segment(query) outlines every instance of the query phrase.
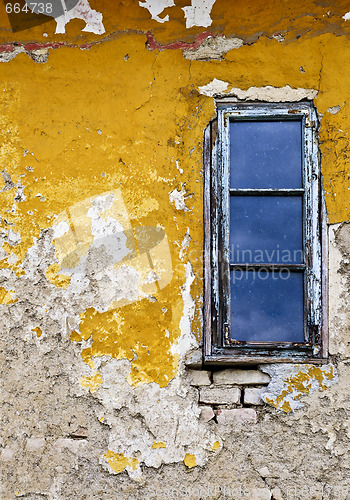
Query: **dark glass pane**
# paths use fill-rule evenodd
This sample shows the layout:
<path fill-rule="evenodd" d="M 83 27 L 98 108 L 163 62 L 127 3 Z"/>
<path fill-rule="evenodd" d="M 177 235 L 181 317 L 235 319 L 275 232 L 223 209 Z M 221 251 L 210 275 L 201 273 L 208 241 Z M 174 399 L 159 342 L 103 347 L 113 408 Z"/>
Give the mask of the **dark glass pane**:
<path fill-rule="evenodd" d="M 231 165 L 230 188 L 302 188 L 302 173 L 301 164 L 302 156 L 301 121 L 283 121 L 234 121 L 230 123 L 230 159 Z"/>
<path fill-rule="evenodd" d="M 231 270 L 231 338 L 240 341 L 271 341 L 304 342 L 303 323 L 303 273 L 291 273 L 287 271 L 274 271 L 268 272 L 263 270 L 255 271 Z"/>
<path fill-rule="evenodd" d="M 230 197 L 230 263 L 263 263 L 296 264 L 303 263 L 302 246 L 302 196 L 287 197 L 283 196 L 234 196 Z"/>

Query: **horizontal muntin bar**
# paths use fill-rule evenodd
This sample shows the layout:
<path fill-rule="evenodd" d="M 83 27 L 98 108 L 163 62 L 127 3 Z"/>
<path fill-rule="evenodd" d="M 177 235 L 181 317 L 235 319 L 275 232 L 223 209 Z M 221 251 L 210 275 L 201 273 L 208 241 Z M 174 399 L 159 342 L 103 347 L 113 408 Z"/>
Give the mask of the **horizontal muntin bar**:
<path fill-rule="evenodd" d="M 249 196 L 264 196 L 268 195 L 279 196 L 299 196 L 305 193 L 305 189 L 234 189 L 230 188 L 229 191 L 230 195 Z"/>
<path fill-rule="evenodd" d="M 296 271 L 303 271 L 307 268 L 305 264 L 300 264 L 268 263 L 229 263 L 230 269 L 241 268 L 239 269 L 250 270 L 248 269 L 256 270 L 254 269 L 270 270 L 279 269 L 277 270 L 286 269 Z"/>

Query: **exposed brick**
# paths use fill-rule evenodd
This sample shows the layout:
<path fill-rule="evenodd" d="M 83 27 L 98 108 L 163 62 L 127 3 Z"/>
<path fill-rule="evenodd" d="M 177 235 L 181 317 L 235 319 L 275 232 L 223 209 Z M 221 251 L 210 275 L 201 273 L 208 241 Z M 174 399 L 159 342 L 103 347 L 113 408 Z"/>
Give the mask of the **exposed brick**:
<path fill-rule="evenodd" d="M 255 410 L 251 408 L 238 408 L 236 409 L 226 409 L 216 410 L 217 423 L 221 424 L 225 424 L 227 425 L 237 423 L 256 423 L 256 419 L 257 419 Z"/>
<path fill-rule="evenodd" d="M 194 370 L 188 370 L 187 373 L 191 385 L 196 386 L 207 386 L 211 385 L 210 375 L 210 371 Z"/>
<path fill-rule="evenodd" d="M 200 402 L 204 403 L 215 404 L 232 404 L 240 402 L 241 390 L 236 387 L 231 388 L 229 387 L 204 387 L 200 389 Z"/>
<path fill-rule="evenodd" d="M 188 354 L 186 355 L 185 362 L 186 366 L 192 368 L 201 368 L 203 363 L 203 355 L 202 350 L 197 349 L 197 350 L 192 351 Z"/>
<path fill-rule="evenodd" d="M 247 404 L 258 405 L 262 405 L 263 403 L 262 399 L 261 398 L 261 394 L 265 391 L 264 389 L 252 388 L 246 388 L 244 392 L 244 403 Z"/>
<path fill-rule="evenodd" d="M 202 421 L 207 422 L 211 420 L 215 417 L 215 414 L 213 410 L 210 406 L 204 406 L 206 407 L 202 407 L 201 411 L 200 418 Z"/>
<path fill-rule="evenodd" d="M 253 385 L 258 384 L 265 385 L 269 383 L 270 379 L 269 375 L 257 370 L 228 369 L 214 372 L 213 376 L 213 380 L 215 384 L 232 384 Z"/>

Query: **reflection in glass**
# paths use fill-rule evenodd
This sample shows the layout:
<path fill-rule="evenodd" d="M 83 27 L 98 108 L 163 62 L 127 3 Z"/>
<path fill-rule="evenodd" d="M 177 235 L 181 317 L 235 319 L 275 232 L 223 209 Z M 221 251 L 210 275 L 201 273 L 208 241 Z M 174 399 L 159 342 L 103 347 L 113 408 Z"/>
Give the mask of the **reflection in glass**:
<path fill-rule="evenodd" d="M 230 121 L 230 161 L 231 165 L 230 188 L 275 188 L 288 188 L 293 189 L 302 187 L 302 162 L 301 121 L 293 120 L 276 120 L 272 121 Z"/>
<path fill-rule="evenodd" d="M 263 263 L 298 264 L 303 263 L 302 250 L 302 196 L 289 197 L 269 196 L 235 196 L 230 197 L 230 263 Z"/>
<path fill-rule="evenodd" d="M 303 323 L 303 273 L 276 270 L 267 272 L 266 270 L 249 271 L 243 269 L 231 271 L 230 281 L 231 293 L 231 338 L 240 341 L 265 341 L 304 342 Z"/>

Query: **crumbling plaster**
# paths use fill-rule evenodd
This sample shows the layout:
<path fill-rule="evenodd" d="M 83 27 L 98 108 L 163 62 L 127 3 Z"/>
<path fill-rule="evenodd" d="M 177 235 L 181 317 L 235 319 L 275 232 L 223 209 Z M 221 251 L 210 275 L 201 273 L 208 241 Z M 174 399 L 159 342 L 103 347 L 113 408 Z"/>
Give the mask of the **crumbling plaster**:
<path fill-rule="evenodd" d="M 3 396 L 1 455 L 3 463 L 0 493 L 2 498 L 163 498 L 187 486 L 190 498 L 197 498 L 194 488 L 210 486 L 204 498 L 221 498 L 223 485 L 240 498 L 321 498 L 337 487 L 346 499 L 348 472 L 345 457 L 349 450 L 349 317 L 348 313 L 349 263 L 348 84 L 337 68 L 349 68 L 349 37 L 334 35 L 347 29 L 341 2 L 335 3 L 331 16 L 337 27 L 326 32 L 322 16 L 307 36 L 303 30 L 310 12 L 297 1 L 293 19 L 277 15 L 280 29 L 285 26 L 285 39 L 253 36 L 251 16 L 245 36 L 240 32 L 245 10 L 242 2 L 233 21 L 223 2 L 217 0 L 209 22 L 213 31 L 226 18 L 225 37 L 209 38 L 190 48 L 197 31 L 188 39 L 189 21 L 194 30 L 199 14 L 192 15 L 189 7 L 175 2 L 174 18 L 169 14 L 168 30 L 156 33 L 163 45 L 182 41 L 174 50 L 146 46 L 146 34 L 163 10 L 148 11 L 136 2 L 128 11 L 122 4 L 117 17 L 108 1 L 101 8 L 107 38 L 102 43 L 81 33 L 81 24 L 67 23 L 65 42 L 36 63 L 25 54 L 44 49 L 31 47 L 8 50 L 2 68 L 0 161 L 3 179 L 1 213 L 1 345 Z M 185 355 L 201 345 L 202 271 L 202 140 L 204 127 L 215 115 L 213 96 L 223 93 L 239 99 L 287 100 L 313 99 L 321 118 L 320 144 L 330 235 L 330 362 L 322 367 L 285 365 L 260 367 L 272 377 L 263 395 L 266 404 L 257 410 L 257 419 L 232 425 L 203 419 L 197 389 L 186 374 Z M 255 33 L 272 31 L 274 12 L 263 18 L 257 6 Z M 111 36 L 112 18 L 124 32 Z M 78 38 L 91 45 L 76 49 Z M 17 35 L 24 45 L 29 33 Z M 179 10 L 188 14 L 180 25 Z M 29 35 L 38 40 L 39 27 Z"/>

